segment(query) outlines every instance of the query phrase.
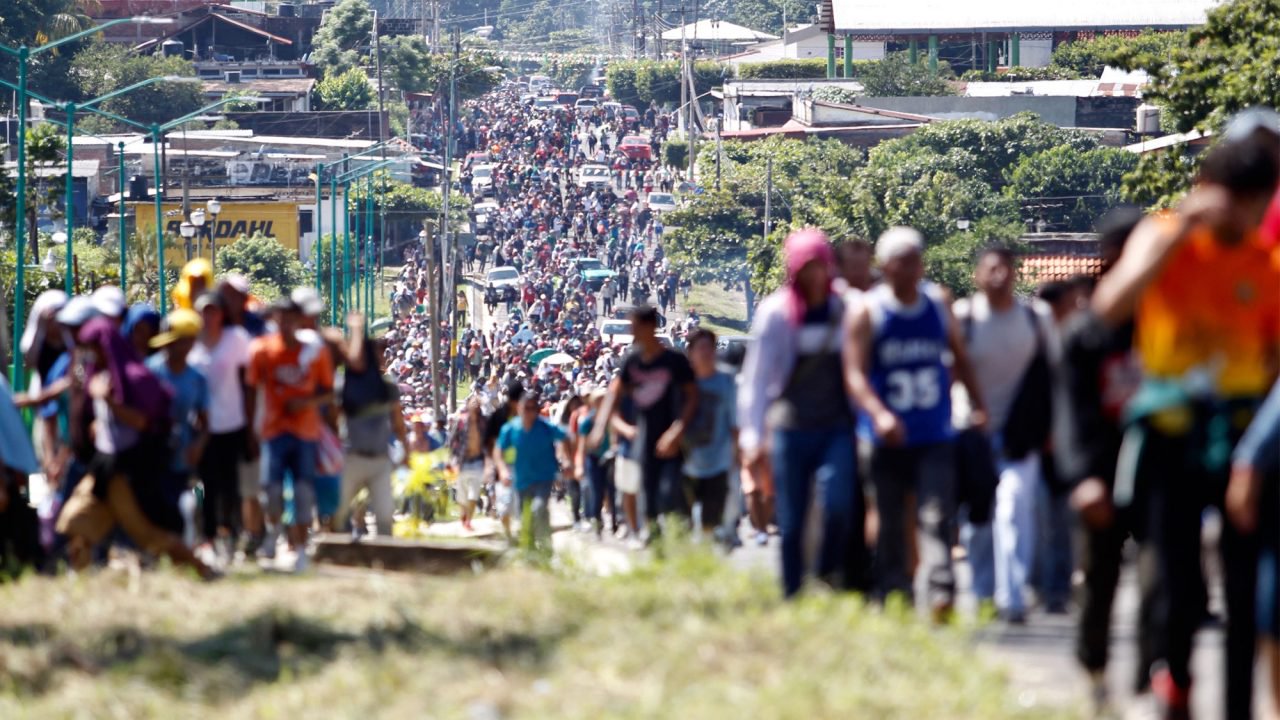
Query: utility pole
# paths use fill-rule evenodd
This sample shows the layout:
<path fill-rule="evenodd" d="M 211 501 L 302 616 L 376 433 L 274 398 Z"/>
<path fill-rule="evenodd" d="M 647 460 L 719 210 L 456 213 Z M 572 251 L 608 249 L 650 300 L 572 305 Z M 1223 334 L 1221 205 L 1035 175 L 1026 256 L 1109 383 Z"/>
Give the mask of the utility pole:
<path fill-rule="evenodd" d="M 461 31 L 456 26 L 453 30 L 453 57 L 450 68 L 448 104 L 448 130 L 446 134 L 445 165 L 450 169 L 454 153 L 456 116 L 456 70 L 461 48 Z M 448 293 L 444 300 L 444 306 L 450 309 L 450 324 L 452 337 L 448 340 L 451 350 L 458 335 L 455 318 L 456 314 L 453 310 L 455 299 L 454 285 L 457 271 L 457 248 L 456 235 L 451 232 L 443 236 L 442 258 L 448 257 L 444 270 L 448 273 L 445 285 Z M 456 373 L 450 356 L 449 377 L 449 394 L 448 403 L 450 412 L 456 411 Z M 446 187 L 444 207 L 446 224 L 450 207 L 448 186 L 450 182 Z"/>
<path fill-rule="evenodd" d="M 640 43 L 641 13 L 639 0 L 632 0 L 633 7 L 632 14 L 632 38 L 631 57 L 637 60 L 640 56 Z"/>
<path fill-rule="evenodd" d="M 381 143 L 381 160 L 386 161 L 386 128 L 382 63 L 380 36 L 377 11 L 375 11 L 373 28 L 377 78 L 379 143 Z M 385 243 L 386 227 L 386 213 L 385 206 L 380 197 L 378 204 L 380 217 L 378 250 L 373 267 L 377 270 L 380 281 L 379 292 L 383 289 L 382 284 L 384 280 L 381 268 Z M 373 320 L 374 308 L 375 303 L 371 300 L 365 314 L 366 322 L 366 331 Z M 380 184 L 385 187 L 385 178 Z M 370 269 L 366 265 L 366 273 Z"/>
<path fill-rule="evenodd" d="M 429 355 L 431 387 L 431 408 L 438 417 L 441 412 L 439 364 L 440 360 L 439 314 L 439 294 L 435 277 L 435 257 L 436 233 L 428 232 L 425 250 L 428 279 L 427 285 L 429 310 L 429 340 L 431 347 Z"/>
<path fill-rule="evenodd" d="M 772 158 L 768 158 L 766 168 L 766 191 L 764 213 L 764 236 L 766 243 L 771 230 L 771 201 L 773 186 L 773 165 Z"/>

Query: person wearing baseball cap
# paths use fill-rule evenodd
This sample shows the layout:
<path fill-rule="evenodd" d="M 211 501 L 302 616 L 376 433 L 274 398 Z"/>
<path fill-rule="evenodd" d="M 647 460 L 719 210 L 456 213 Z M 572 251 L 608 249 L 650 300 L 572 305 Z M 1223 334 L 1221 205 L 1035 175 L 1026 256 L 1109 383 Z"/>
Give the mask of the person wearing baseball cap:
<path fill-rule="evenodd" d="M 151 356 L 146 362 L 148 369 L 173 390 L 173 400 L 170 406 L 172 455 L 170 459 L 169 482 L 163 487 L 176 504 L 179 495 L 187 490 L 208 440 L 209 389 L 204 374 L 189 365 L 187 359 L 202 328 L 202 317 L 192 309 L 179 308 L 171 312 L 162 322 L 162 331 L 150 340 L 150 347 L 161 351 Z M 222 488 L 205 486 L 205 506 L 217 506 L 222 500 Z"/>

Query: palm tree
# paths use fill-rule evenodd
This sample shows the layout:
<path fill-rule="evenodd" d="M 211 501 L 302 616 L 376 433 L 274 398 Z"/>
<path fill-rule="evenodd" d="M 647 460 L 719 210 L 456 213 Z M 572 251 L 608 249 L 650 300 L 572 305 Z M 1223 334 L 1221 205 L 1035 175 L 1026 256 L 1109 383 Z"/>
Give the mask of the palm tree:
<path fill-rule="evenodd" d="M 54 0 L 49 12 L 45 13 L 36 31 L 35 44 L 40 45 L 54 41 L 85 29 L 92 25 L 91 16 L 102 11 L 100 0 Z"/>

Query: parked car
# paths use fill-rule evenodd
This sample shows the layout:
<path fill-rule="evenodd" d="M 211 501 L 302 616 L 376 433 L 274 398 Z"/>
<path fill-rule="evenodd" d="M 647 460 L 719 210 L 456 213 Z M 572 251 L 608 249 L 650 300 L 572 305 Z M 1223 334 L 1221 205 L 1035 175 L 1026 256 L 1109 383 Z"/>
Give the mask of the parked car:
<path fill-rule="evenodd" d="M 579 98 L 578 93 L 565 92 L 561 92 L 554 95 L 556 103 L 568 110 L 573 109 Z"/>
<path fill-rule="evenodd" d="M 575 104 L 575 109 L 581 111 L 587 111 L 594 110 L 598 105 L 598 100 L 591 98 L 579 98 Z"/>
<path fill-rule="evenodd" d="M 528 85 L 531 92 L 540 93 L 547 91 L 551 86 L 551 80 L 548 76 L 542 75 L 532 75 L 529 79 Z"/>
<path fill-rule="evenodd" d="M 669 212 L 677 209 L 677 202 L 675 197 L 672 193 L 652 192 L 647 195 L 647 203 L 651 210 L 658 212 Z"/>
<path fill-rule="evenodd" d="M 491 165 L 483 164 L 472 167 L 472 195 L 483 197 L 493 191 L 493 175 L 494 167 Z"/>
<path fill-rule="evenodd" d="M 619 144 L 618 149 L 630 159 L 633 160 L 641 159 L 648 160 L 652 158 L 652 150 L 647 137 L 636 135 L 629 135 L 624 137 Z"/>
<path fill-rule="evenodd" d="M 533 103 L 533 108 L 544 109 L 548 109 L 556 106 L 557 103 L 554 97 L 546 96 L 536 98 Z"/>
<path fill-rule="evenodd" d="M 463 164 L 464 169 L 470 168 L 474 165 L 487 165 L 491 163 L 492 159 L 488 152 L 471 152 L 466 155 Z"/>
<path fill-rule="evenodd" d="M 485 277 L 485 294 L 486 302 L 498 302 L 518 299 L 521 287 L 523 283 L 521 275 L 516 268 L 509 266 L 501 266 L 489 270 Z"/>
<path fill-rule="evenodd" d="M 612 101 L 606 101 L 601 104 L 601 106 L 605 113 L 607 119 L 611 120 L 615 119 L 622 110 L 622 106 L 620 103 Z"/>
<path fill-rule="evenodd" d="M 578 271 L 589 288 L 593 290 L 599 290 L 606 278 L 616 277 L 617 273 L 606 267 L 599 259 L 592 257 L 578 257 L 573 260 L 573 265 Z"/>
<path fill-rule="evenodd" d="M 613 314 L 613 318 L 617 320 L 628 320 L 630 313 L 634 306 L 627 304 L 615 304 Z M 666 316 L 659 312 L 658 315 L 658 322 L 657 327 L 661 329 L 666 327 L 667 323 Z"/>
<path fill-rule="evenodd" d="M 622 106 L 624 117 L 627 121 L 637 121 L 641 117 L 638 111 L 635 107 L 628 105 Z"/>
<path fill-rule="evenodd" d="M 579 90 L 579 94 L 581 98 L 591 98 L 598 99 L 603 98 L 604 90 L 601 86 L 595 84 L 583 85 Z"/>
<path fill-rule="evenodd" d="M 499 209 L 498 203 L 494 200 L 490 199 L 486 199 L 475 203 L 472 210 L 477 231 L 487 231 L 491 226 L 492 217 L 495 217 Z"/>
<path fill-rule="evenodd" d="M 605 342 L 611 345 L 631 346 L 634 341 L 630 320 L 620 320 L 607 318 L 600 321 L 600 332 Z"/>
<path fill-rule="evenodd" d="M 606 165 L 592 164 L 588 164 L 579 168 L 575 177 L 575 182 L 579 188 L 608 187 L 612 182 L 612 177 L 610 169 Z"/>

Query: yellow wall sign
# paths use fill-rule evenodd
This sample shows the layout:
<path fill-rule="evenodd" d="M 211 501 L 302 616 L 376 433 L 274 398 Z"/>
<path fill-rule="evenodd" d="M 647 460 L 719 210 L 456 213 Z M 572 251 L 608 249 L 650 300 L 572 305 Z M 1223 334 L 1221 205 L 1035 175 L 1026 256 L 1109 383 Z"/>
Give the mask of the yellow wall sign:
<path fill-rule="evenodd" d="M 214 230 L 218 248 L 223 248 L 244 236 L 250 236 L 258 232 L 275 238 L 286 248 L 297 251 L 299 244 L 299 224 L 297 203 L 287 202 L 241 202 L 223 201 Z M 177 244 L 166 251 L 166 264 L 181 264 L 187 261 L 186 249 L 179 232 L 183 219 L 180 203 L 163 203 L 162 210 L 166 232 Z M 136 221 L 136 234 L 143 238 L 155 238 L 155 215 L 153 203 L 133 203 Z M 207 216 L 205 230 L 200 236 L 200 255 L 209 259 L 208 232 L 213 220 L 212 216 Z M 204 203 L 192 203 L 192 209 L 201 207 Z M 193 256 L 197 239 L 192 237 Z"/>

